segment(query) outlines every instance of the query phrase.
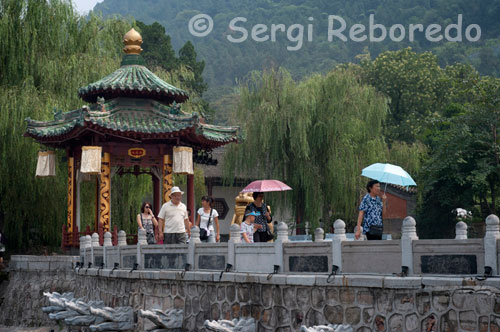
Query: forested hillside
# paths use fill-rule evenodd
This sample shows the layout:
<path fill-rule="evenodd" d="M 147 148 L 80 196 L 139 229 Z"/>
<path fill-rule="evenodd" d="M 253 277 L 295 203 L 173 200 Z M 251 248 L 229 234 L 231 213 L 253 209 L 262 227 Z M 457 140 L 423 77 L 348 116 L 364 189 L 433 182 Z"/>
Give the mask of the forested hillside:
<path fill-rule="evenodd" d="M 300 78 L 314 72 L 326 72 L 336 64 L 357 61 L 356 56 L 368 52 L 373 59 L 383 51 L 410 47 L 417 52 L 432 50 L 437 56 L 441 66 L 458 62 L 470 63 L 482 74 L 500 76 L 500 43 L 498 39 L 500 32 L 500 0 L 387 0 L 383 1 L 367 0 L 346 1 L 342 0 L 202 0 L 105 0 L 93 9 L 106 15 L 118 14 L 133 17 L 148 24 L 158 21 L 165 27 L 175 49 L 179 50 L 186 41 L 192 41 L 200 59 L 206 62 L 204 77 L 209 86 L 206 96 L 213 100 L 223 94 L 221 86 L 234 87 L 236 80 L 246 77 L 249 71 L 272 67 L 286 67 L 294 78 Z M 328 15 L 336 15 L 347 21 L 346 35 L 352 25 L 358 23 L 368 27 L 370 14 L 374 14 L 374 21 L 389 28 L 394 24 L 402 24 L 406 31 L 406 37 L 400 42 L 391 41 L 388 36 L 383 42 L 355 42 L 350 39 L 345 42 L 336 37 L 328 42 Z M 443 29 L 450 24 L 456 24 L 460 13 L 463 17 L 461 33 L 463 42 L 449 42 L 445 40 L 434 42 L 427 40 L 424 32 L 416 33 L 413 43 L 409 41 L 408 24 L 422 24 L 424 29 L 431 24 L 439 24 Z M 286 33 L 278 31 L 274 42 L 270 41 L 270 24 L 284 24 L 287 29 L 293 24 L 302 24 L 305 28 L 302 47 L 294 52 L 286 49 L 298 44 L 288 39 Z M 194 37 L 189 33 L 188 22 L 195 15 L 201 13 L 210 15 L 214 21 L 214 30 L 207 37 Z M 228 42 L 228 34 L 238 38 L 242 33 L 229 28 L 229 22 L 235 17 L 246 17 L 248 22 L 240 22 L 236 25 L 249 31 L 249 39 L 240 43 Z M 251 39 L 251 28 L 258 23 L 265 24 L 268 28 L 267 34 L 269 41 L 257 42 Z M 464 38 L 465 30 L 469 24 L 478 24 L 481 29 L 481 36 L 478 42 L 470 42 Z M 307 41 L 307 24 L 312 24 L 312 42 Z M 336 22 L 335 29 L 341 24 Z"/>

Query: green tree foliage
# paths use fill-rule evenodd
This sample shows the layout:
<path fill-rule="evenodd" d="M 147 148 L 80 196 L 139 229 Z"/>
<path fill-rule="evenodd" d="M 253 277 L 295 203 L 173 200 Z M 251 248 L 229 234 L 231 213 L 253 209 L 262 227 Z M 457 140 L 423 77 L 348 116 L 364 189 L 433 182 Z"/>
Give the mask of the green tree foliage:
<path fill-rule="evenodd" d="M 171 37 L 167 35 L 163 26 L 157 22 L 150 25 L 147 25 L 140 21 L 136 21 L 136 24 L 140 31 L 143 41 L 142 47 L 143 51 L 141 54 L 145 60 L 148 67 L 162 67 L 163 69 L 168 71 L 178 67 L 178 60 L 171 43 Z"/>
<path fill-rule="evenodd" d="M 42 244 L 57 246 L 60 242 L 61 227 L 66 220 L 66 201 L 67 165 L 61 160 L 65 153 L 61 151 L 57 154 L 57 177 L 35 179 L 36 155 L 40 147 L 33 140 L 22 136 L 26 127 L 24 119 L 28 117 L 44 120 L 52 118 L 52 109 L 69 110 L 82 106 L 77 94 L 78 88 L 103 76 L 119 66 L 120 39 L 130 26 L 126 21 L 109 20 L 105 21 L 96 17 L 84 19 L 76 15 L 68 3 L 61 1 L 27 1 L 1 0 L 0 5 L 0 195 L 0 223 L 9 240 L 9 248 L 14 250 Z"/>
<path fill-rule="evenodd" d="M 179 51 L 179 59 L 180 63 L 185 64 L 194 74 L 194 78 L 190 84 L 195 91 L 200 95 L 207 89 L 207 85 L 203 81 L 202 73 L 205 67 L 205 61 L 197 61 L 197 55 L 194 46 L 189 40 Z"/>
<path fill-rule="evenodd" d="M 137 21 L 136 23 L 141 33 L 143 40 L 142 46 L 144 50 L 142 54 L 148 66 L 158 71 L 162 71 L 167 73 L 172 72 L 176 74 L 169 75 L 171 79 L 178 78 L 178 86 L 182 85 L 184 89 L 190 92 L 190 98 L 197 106 L 195 111 L 202 116 L 212 121 L 215 110 L 210 107 L 208 102 L 202 98 L 203 93 L 207 90 L 207 84 L 205 83 L 202 75 L 205 67 L 205 61 L 197 61 L 197 54 L 193 45 L 190 41 L 186 42 L 183 47 L 179 50 L 179 57 L 177 57 L 171 43 L 171 37 L 167 35 L 163 26 L 156 22 L 150 25 Z"/>
<path fill-rule="evenodd" d="M 449 107 L 448 117 L 443 117 L 440 125 L 434 134 L 431 154 L 423 169 L 423 199 L 421 211 L 421 230 L 429 237 L 453 236 L 453 226 L 456 221 L 451 211 L 459 207 L 472 211 L 476 219 L 482 221 L 488 215 L 498 213 L 498 195 L 500 184 L 500 158 L 499 139 L 500 101 L 498 97 L 500 90 L 500 80 L 489 77 L 483 77 L 468 89 L 462 89 L 469 101 L 459 104 L 454 104 Z M 473 73 L 467 76 L 477 77 Z"/>
<path fill-rule="evenodd" d="M 241 170 L 260 178 L 274 178 L 281 179 L 292 187 L 294 191 L 274 195 L 280 204 L 294 208 L 298 217 L 317 225 L 320 218 L 326 221 L 325 228 L 329 225 L 330 213 L 347 221 L 353 222 L 360 191 L 366 179 L 360 178 L 361 169 L 373 162 L 386 160 L 386 146 L 383 134 L 383 122 L 388 109 L 387 100 L 372 87 L 362 84 L 350 70 L 337 69 L 325 75 L 315 75 L 296 83 L 285 69 L 261 74 L 255 73 L 241 90 L 241 102 L 239 108 L 239 120 L 243 125 L 245 140 L 242 144 L 231 146 L 226 158 L 225 173 L 230 179 L 235 170 Z"/>
<path fill-rule="evenodd" d="M 407 48 L 396 51 L 388 51 L 381 54 L 373 61 L 365 60 L 361 62 L 364 78 L 367 82 L 375 87 L 381 92 L 390 97 L 390 112 L 387 123 L 387 135 L 390 140 L 397 140 L 409 143 L 415 142 L 416 138 L 425 130 L 428 120 L 432 114 L 441 110 L 446 100 L 443 73 L 437 62 L 437 57 L 429 52 L 419 54 Z"/>

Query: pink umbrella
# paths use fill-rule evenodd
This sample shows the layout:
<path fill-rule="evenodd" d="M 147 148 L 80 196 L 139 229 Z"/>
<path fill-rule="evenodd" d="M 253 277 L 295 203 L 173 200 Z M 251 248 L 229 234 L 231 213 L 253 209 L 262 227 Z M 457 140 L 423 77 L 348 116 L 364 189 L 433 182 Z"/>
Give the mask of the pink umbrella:
<path fill-rule="evenodd" d="M 245 187 L 242 191 L 243 192 L 267 192 L 282 191 L 291 190 L 293 189 L 281 181 L 275 180 L 258 180 L 251 183 Z"/>

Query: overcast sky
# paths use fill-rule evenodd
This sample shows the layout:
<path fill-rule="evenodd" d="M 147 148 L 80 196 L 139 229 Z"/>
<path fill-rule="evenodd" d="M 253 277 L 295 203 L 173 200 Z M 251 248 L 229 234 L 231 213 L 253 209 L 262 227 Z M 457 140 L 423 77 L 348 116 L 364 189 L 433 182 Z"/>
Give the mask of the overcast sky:
<path fill-rule="evenodd" d="M 89 12 L 94 7 L 96 3 L 102 2 L 104 0 L 72 0 L 76 7 L 77 11 L 81 14 L 85 14 Z"/>

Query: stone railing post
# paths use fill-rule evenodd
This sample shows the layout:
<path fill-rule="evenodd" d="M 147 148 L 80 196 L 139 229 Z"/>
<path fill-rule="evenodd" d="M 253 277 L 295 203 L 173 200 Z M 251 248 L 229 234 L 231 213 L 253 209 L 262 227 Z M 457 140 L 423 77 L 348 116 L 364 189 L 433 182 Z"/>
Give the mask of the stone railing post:
<path fill-rule="evenodd" d="M 467 224 L 462 221 L 458 221 L 456 225 L 456 235 L 455 239 L 459 240 L 464 239 L 468 239 L 468 235 L 467 231 L 468 227 Z"/>
<path fill-rule="evenodd" d="M 412 241 L 419 239 L 417 235 L 416 228 L 416 222 L 414 218 L 408 215 L 403 221 L 402 234 L 401 238 L 402 258 L 402 266 L 408 267 L 408 275 L 413 275 L 413 252 Z"/>
<path fill-rule="evenodd" d="M 355 239 L 355 241 L 361 241 L 366 240 L 366 236 L 367 235 L 363 234 L 363 230 L 361 226 L 360 238 L 359 239 Z M 358 229 L 358 226 L 355 226 L 354 231 L 354 233 L 356 233 Z"/>
<path fill-rule="evenodd" d="M 89 261 L 93 266 L 94 264 L 94 248 L 99 247 L 100 247 L 99 236 L 97 233 L 93 233 L 91 237 L 91 248 L 90 253 L 91 251 L 91 257 Z"/>
<path fill-rule="evenodd" d="M 232 265 L 235 271 L 236 265 L 235 244 L 237 243 L 241 243 L 241 240 L 240 225 L 236 224 L 232 224 L 230 227 L 230 238 L 228 242 L 228 261 L 227 263 Z"/>
<path fill-rule="evenodd" d="M 345 227 L 345 223 L 342 219 L 337 219 L 334 223 L 334 233 L 332 241 L 332 261 L 334 265 L 338 267 L 337 273 L 342 273 L 342 242 L 347 240 L 346 235 Z"/>
<path fill-rule="evenodd" d="M 316 228 L 315 232 L 314 233 L 315 237 L 314 242 L 323 242 L 324 240 L 324 230 L 321 228 Z"/>
<path fill-rule="evenodd" d="M 122 230 L 118 232 L 118 246 L 125 246 L 127 245 L 126 236 L 126 232 Z"/>
<path fill-rule="evenodd" d="M 92 239 L 90 235 L 86 235 L 85 238 L 86 239 L 85 242 L 85 248 L 88 249 L 92 248 Z"/>
<path fill-rule="evenodd" d="M 99 239 L 99 235 L 97 233 L 93 233 L 91 239 L 91 246 L 94 247 L 99 247 L 100 245 Z"/>
<path fill-rule="evenodd" d="M 104 241 L 103 246 L 106 247 L 113 246 L 112 241 L 112 234 L 109 232 L 105 232 L 104 237 Z"/>
<path fill-rule="evenodd" d="M 109 232 L 105 232 L 104 236 L 103 249 L 103 260 L 104 266 L 107 266 L 107 260 L 108 262 L 107 255 L 107 247 L 111 247 L 113 246 L 112 241 L 112 234 Z"/>
<path fill-rule="evenodd" d="M 148 243 L 147 244 L 146 230 L 144 229 L 139 229 L 138 232 L 137 251 L 137 257 L 136 261 L 138 265 L 139 268 L 144 268 L 144 266 L 142 258 L 141 246 L 147 245 Z"/>
<path fill-rule="evenodd" d="M 188 253 L 187 262 L 191 267 L 193 270 L 195 267 L 195 255 L 196 245 L 197 243 L 201 243 L 200 236 L 200 231 L 199 227 L 195 225 L 191 229 L 191 236 L 188 247 Z"/>
<path fill-rule="evenodd" d="M 147 242 L 146 230 L 144 229 L 139 229 L 138 232 L 138 244 L 143 245 L 145 245 L 149 244 Z"/>
<path fill-rule="evenodd" d="M 498 275 L 497 250 L 497 240 L 500 239 L 500 223 L 499 219 L 496 215 L 490 214 L 486 219 L 486 230 L 484 239 L 485 261 L 485 268 L 490 267 L 493 275 Z"/>
<path fill-rule="evenodd" d="M 286 223 L 284 222 L 280 222 L 277 227 L 277 239 L 274 243 L 275 251 L 275 265 L 279 265 L 279 270 L 280 272 L 284 272 L 284 262 L 283 247 L 283 243 L 285 243 L 289 242 L 288 231 L 288 227 Z"/>
<path fill-rule="evenodd" d="M 86 236 L 81 236 L 80 239 L 80 262 L 84 262 L 85 260 L 87 244 L 87 240 Z"/>
<path fill-rule="evenodd" d="M 286 223 L 284 222 L 280 222 L 277 227 L 277 241 L 286 242 L 288 242 L 289 238 L 288 237 L 288 227 Z"/>

